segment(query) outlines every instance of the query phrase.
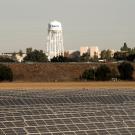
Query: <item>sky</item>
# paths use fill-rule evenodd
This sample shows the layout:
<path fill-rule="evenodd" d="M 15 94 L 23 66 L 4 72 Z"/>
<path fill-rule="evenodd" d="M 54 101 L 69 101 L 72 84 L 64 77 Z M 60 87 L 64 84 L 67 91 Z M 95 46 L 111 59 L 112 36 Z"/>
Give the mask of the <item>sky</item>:
<path fill-rule="evenodd" d="M 63 27 L 64 41 L 64 46 L 65 50 L 79 50 L 80 46 L 98 46 L 100 50 L 111 48 L 110 49 L 120 50 L 121 45 L 122 47 L 125 41 L 130 48 L 135 47 L 135 0 L 0 0 L 0 52 L 12 52 L 21 50 L 25 50 L 26 48 L 31 47 L 35 49 L 41 49 L 45 50 L 46 46 L 47 32 L 48 23 L 51 21 L 56 20 L 61 22 Z"/>

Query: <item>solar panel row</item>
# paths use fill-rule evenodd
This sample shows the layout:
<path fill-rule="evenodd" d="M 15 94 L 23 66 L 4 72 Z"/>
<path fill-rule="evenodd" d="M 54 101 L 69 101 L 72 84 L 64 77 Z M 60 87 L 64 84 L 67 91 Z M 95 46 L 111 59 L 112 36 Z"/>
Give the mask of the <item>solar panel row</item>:
<path fill-rule="evenodd" d="M 26 135 L 24 134 L 31 135 L 111 135 L 135 135 L 135 91 L 126 89 L 124 90 L 114 90 L 110 89 L 106 90 L 88 90 L 83 90 L 54 90 L 48 91 L 38 90 L 31 91 L 33 90 L 22 90 L 10 91 L 6 90 L 0 91 L 0 135 Z"/>

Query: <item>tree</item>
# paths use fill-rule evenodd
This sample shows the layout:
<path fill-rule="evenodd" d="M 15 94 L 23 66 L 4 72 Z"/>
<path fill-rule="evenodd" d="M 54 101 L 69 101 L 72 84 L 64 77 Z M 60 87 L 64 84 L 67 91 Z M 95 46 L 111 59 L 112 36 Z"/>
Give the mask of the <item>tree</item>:
<path fill-rule="evenodd" d="M 23 51 L 21 50 L 17 53 L 21 56 L 23 56 Z"/>
<path fill-rule="evenodd" d="M 134 55 L 135 53 L 135 47 L 133 48 L 131 48 L 129 54 L 130 55 Z"/>
<path fill-rule="evenodd" d="M 112 59 L 111 52 L 111 50 L 107 49 L 109 50 L 105 50 L 101 51 L 101 59 L 105 59 L 108 60 Z"/>
<path fill-rule="evenodd" d="M 128 61 L 134 62 L 135 60 L 135 54 L 130 54 L 127 58 Z"/>
<path fill-rule="evenodd" d="M 11 56 L 11 59 L 16 62 L 16 52 L 13 52 Z"/>
<path fill-rule="evenodd" d="M 80 60 L 80 52 L 78 51 L 73 52 L 72 55 L 71 53 L 69 57 L 71 61 L 72 62 L 79 62 Z"/>
<path fill-rule="evenodd" d="M 106 52 L 106 59 L 109 60 L 112 58 L 111 54 L 111 50 L 108 49 Z"/>
<path fill-rule="evenodd" d="M 121 51 L 125 51 L 129 52 L 131 49 L 132 48 L 128 48 L 127 43 L 125 41 L 123 47 L 121 47 Z"/>
<path fill-rule="evenodd" d="M 114 68 L 111 69 L 112 78 L 119 78 L 119 73 L 118 69 Z"/>
<path fill-rule="evenodd" d="M 8 67 L 4 65 L 0 64 L 0 81 L 12 81 L 13 79 L 13 74 L 11 68 Z"/>
<path fill-rule="evenodd" d="M 28 54 L 32 52 L 32 48 L 26 48 L 26 54 Z"/>
<path fill-rule="evenodd" d="M 68 61 L 67 57 L 59 56 L 55 56 L 57 57 L 53 57 L 51 60 L 51 62 L 68 62 Z"/>
<path fill-rule="evenodd" d="M 14 60 L 6 56 L 4 57 L 5 56 L 0 56 L 0 62 L 16 62 Z"/>
<path fill-rule="evenodd" d="M 96 79 L 99 80 L 106 81 L 111 79 L 112 77 L 111 71 L 109 67 L 106 65 L 102 65 L 98 67 L 96 71 L 96 75 L 95 73 L 96 77 Z"/>
<path fill-rule="evenodd" d="M 95 70 L 93 69 L 87 69 L 89 70 L 85 70 L 82 75 L 81 78 L 81 79 L 90 80 L 95 80 Z"/>
<path fill-rule="evenodd" d="M 119 65 L 118 64 L 118 69 L 120 74 L 120 78 L 123 80 L 132 80 L 133 78 L 133 73 L 134 69 L 132 65 L 130 63 L 124 62 L 122 63 Z"/>
<path fill-rule="evenodd" d="M 37 49 L 33 50 L 31 49 L 33 48 L 27 48 L 26 50 L 26 54 L 27 54 L 25 58 L 24 56 L 24 61 L 37 62 L 47 62 L 48 60 L 46 54 L 45 56 L 45 52 L 44 54 L 42 50 L 35 50 Z"/>
<path fill-rule="evenodd" d="M 115 52 L 114 55 L 114 59 L 119 60 L 127 60 L 128 52 Z"/>
<path fill-rule="evenodd" d="M 106 59 L 106 50 L 102 50 L 101 53 L 101 59 Z"/>
<path fill-rule="evenodd" d="M 91 59 L 95 62 L 99 61 L 98 60 L 98 55 L 95 51 L 94 53 L 94 57 Z"/>
<path fill-rule="evenodd" d="M 83 53 L 82 57 L 81 55 L 80 57 L 80 61 L 83 62 L 88 62 L 90 58 L 90 57 L 89 53 Z"/>

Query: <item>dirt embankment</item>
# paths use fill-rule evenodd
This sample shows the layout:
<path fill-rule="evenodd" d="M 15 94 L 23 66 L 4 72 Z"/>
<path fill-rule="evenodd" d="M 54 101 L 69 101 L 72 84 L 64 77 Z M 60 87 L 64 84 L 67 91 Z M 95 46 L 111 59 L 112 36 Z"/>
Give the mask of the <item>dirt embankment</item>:
<path fill-rule="evenodd" d="M 79 80 L 80 75 L 82 74 L 84 70 L 89 68 L 92 66 L 88 64 L 57 64 L 59 63 L 53 64 L 47 63 L 45 64 L 13 64 L 9 65 L 11 68 L 13 72 L 14 77 L 14 81 L 23 81 L 42 82 L 46 81 L 46 82 L 63 81 L 74 81 Z"/>
<path fill-rule="evenodd" d="M 57 63 L 51 64 L 53 63 L 46 63 L 44 64 L 9 64 L 9 65 L 13 72 L 14 80 L 14 81 L 23 82 L 48 82 L 65 81 L 75 81 L 79 80 L 80 77 L 84 71 L 84 70 L 95 67 L 100 66 L 95 64 L 79 63 L 71 63 L 69 64 L 65 63 L 61 64 Z M 109 64 L 110 67 L 112 68 L 112 67 L 116 68 L 117 65 L 115 64 Z M 135 72 L 134 75 L 135 77 Z"/>

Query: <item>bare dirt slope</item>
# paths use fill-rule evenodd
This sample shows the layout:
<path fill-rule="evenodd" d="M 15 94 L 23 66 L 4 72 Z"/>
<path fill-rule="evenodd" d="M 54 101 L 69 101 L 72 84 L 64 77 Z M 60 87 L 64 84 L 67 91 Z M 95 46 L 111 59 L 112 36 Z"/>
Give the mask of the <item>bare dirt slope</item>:
<path fill-rule="evenodd" d="M 80 77 L 84 71 L 84 70 L 95 67 L 95 68 L 99 66 L 99 64 L 83 63 L 43 63 L 39 64 L 9 64 L 9 68 L 10 66 L 13 72 L 13 76 L 14 82 L 58 82 L 65 81 L 63 82 L 70 81 L 79 81 L 80 79 Z M 115 64 L 108 64 L 111 68 L 115 68 L 118 66 Z M 134 79 L 135 77 L 135 71 L 134 73 Z M 135 64 L 134 65 L 135 67 Z"/>
<path fill-rule="evenodd" d="M 87 64 L 57 64 L 59 63 L 53 64 L 47 63 L 45 64 L 13 64 L 9 65 L 12 69 L 14 76 L 14 81 L 24 81 L 29 82 L 27 81 L 38 82 L 42 82 L 44 81 L 48 82 L 65 81 L 72 81 L 79 80 L 80 75 L 82 74 L 84 70 L 89 68 L 93 65 Z"/>
<path fill-rule="evenodd" d="M 14 81 L 24 81 L 28 82 L 29 81 L 36 82 L 40 82 L 47 81 L 45 82 L 68 81 L 74 81 L 79 80 L 80 77 L 84 71 L 85 70 L 91 68 L 89 67 L 94 67 L 98 66 L 98 65 L 83 63 L 85 64 L 77 63 L 67 63 L 69 64 L 63 63 L 64 64 L 56 63 L 47 63 L 43 64 L 43 63 L 41 64 L 11 64 L 9 65 L 11 68 L 13 72 L 14 76 Z M 113 66 L 115 66 L 114 64 Z"/>

